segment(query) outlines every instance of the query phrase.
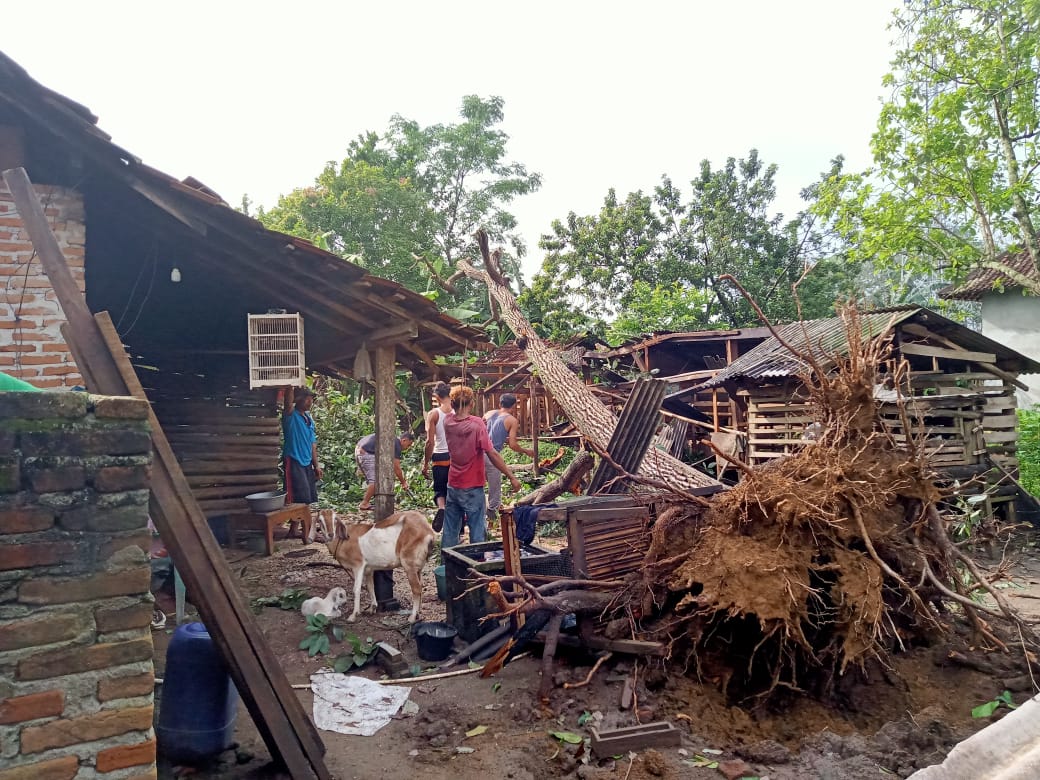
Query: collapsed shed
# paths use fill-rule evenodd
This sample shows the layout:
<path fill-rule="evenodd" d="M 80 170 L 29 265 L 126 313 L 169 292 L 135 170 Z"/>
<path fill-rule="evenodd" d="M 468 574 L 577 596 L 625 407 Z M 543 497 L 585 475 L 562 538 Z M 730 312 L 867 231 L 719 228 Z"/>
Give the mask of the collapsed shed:
<path fill-rule="evenodd" d="M 1038 371 L 1039 363 L 933 311 L 913 306 L 868 312 L 860 315 L 863 340 L 882 335 L 893 339 L 893 360 L 907 360 L 912 398 L 903 398 L 909 415 L 909 430 L 899 415 L 897 389 L 882 382 L 875 387 L 875 400 L 880 403 L 882 419 L 897 440 L 907 441 L 910 436 L 923 442 L 932 464 L 949 479 L 962 480 L 985 477 L 991 471 L 1014 473 L 1017 468 L 1016 389 L 1027 387 L 1017 376 Z M 778 328 L 775 334 L 711 378 L 680 396 L 724 388 L 739 407 L 747 444 L 742 459 L 752 466 L 810 447 L 817 434 L 807 393 L 800 378 L 809 367 L 780 342 L 811 351 L 824 366 L 833 366 L 833 358 L 849 352 L 843 321 L 834 318 L 792 323 Z M 985 486 L 968 488 L 969 493 L 986 493 L 986 501 L 1004 505 L 1010 515 L 1018 488 L 1006 483 L 986 491 Z"/>

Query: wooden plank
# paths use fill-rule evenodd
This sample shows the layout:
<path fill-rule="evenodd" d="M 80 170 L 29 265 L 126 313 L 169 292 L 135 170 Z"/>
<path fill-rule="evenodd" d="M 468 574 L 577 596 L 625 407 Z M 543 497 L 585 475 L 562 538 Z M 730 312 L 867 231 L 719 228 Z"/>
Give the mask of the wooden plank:
<path fill-rule="evenodd" d="M 324 747 L 260 632 L 251 613 L 234 586 L 223 557 L 165 439 L 153 411 L 149 415 L 155 456 L 152 471 L 150 511 L 188 588 L 200 596 L 195 602 L 270 752 L 295 778 L 330 778 L 322 758 Z M 95 384 L 90 391 L 109 395 L 146 397 L 107 313 L 95 320 L 78 290 L 25 171 L 17 169 L 2 173 L 69 323 L 66 334 Z"/>
<path fill-rule="evenodd" d="M 992 353 L 987 353 L 965 350 L 939 347 L 911 342 L 903 342 L 898 349 L 904 354 L 932 357 L 939 357 L 947 359 L 992 364 L 996 359 L 996 355 Z"/>

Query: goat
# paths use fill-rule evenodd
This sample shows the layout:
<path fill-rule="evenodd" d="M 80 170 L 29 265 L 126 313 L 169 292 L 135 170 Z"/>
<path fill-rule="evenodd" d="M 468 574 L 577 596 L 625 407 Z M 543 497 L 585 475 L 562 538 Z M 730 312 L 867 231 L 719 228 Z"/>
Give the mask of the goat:
<path fill-rule="evenodd" d="M 330 510 L 323 510 L 318 516 L 327 540 L 328 551 L 342 567 L 352 572 L 354 577 L 354 609 L 347 622 L 354 622 L 359 614 L 362 583 L 366 585 L 374 610 L 376 600 L 372 573 L 377 570 L 390 570 L 401 567 L 406 572 L 412 592 L 413 604 L 409 622 L 416 622 L 421 601 L 421 571 L 432 550 L 435 534 L 423 514 L 413 510 L 397 512 L 374 524 L 368 523 L 349 524 Z M 330 533 L 329 521 L 333 526 Z"/>
<path fill-rule="evenodd" d="M 347 602 L 348 598 L 345 588 L 335 587 L 330 590 L 325 598 L 315 597 L 305 600 L 301 606 L 301 611 L 304 616 L 310 616 L 318 614 L 331 618 L 339 617 L 341 614 L 340 607 Z"/>

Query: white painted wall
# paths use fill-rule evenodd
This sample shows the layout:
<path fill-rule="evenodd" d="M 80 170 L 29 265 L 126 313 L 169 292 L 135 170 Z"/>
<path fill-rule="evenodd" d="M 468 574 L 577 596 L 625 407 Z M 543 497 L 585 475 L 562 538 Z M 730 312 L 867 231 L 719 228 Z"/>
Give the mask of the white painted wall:
<path fill-rule="evenodd" d="M 1014 290 L 1004 293 L 993 292 L 983 296 L 981 311 L 983 335 L 1040 362 L 1040 297 L 1022 295 L 1020 291 Z M 1027 408 L 1040 402 L 1040 373 L 1018 377 L 1031 388 L 1028 392 L 1018 391 L 1017 396 L 1019 408 Z"/>

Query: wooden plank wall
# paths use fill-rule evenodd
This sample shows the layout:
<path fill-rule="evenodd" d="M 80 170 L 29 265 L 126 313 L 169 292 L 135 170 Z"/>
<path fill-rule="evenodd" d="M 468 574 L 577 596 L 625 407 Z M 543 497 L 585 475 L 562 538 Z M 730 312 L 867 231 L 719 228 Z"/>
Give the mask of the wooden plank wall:
<path fill-rule="evenodd" d="M 279 484 L 280 420 L 275 405 L 275 391 L 243 391 L 213 398 L 182 399 L 160 398 L 152 404 L 200 508 L 208 517 L 246 510 L 244 496 L 251 493 L 276 490 Z"/>

